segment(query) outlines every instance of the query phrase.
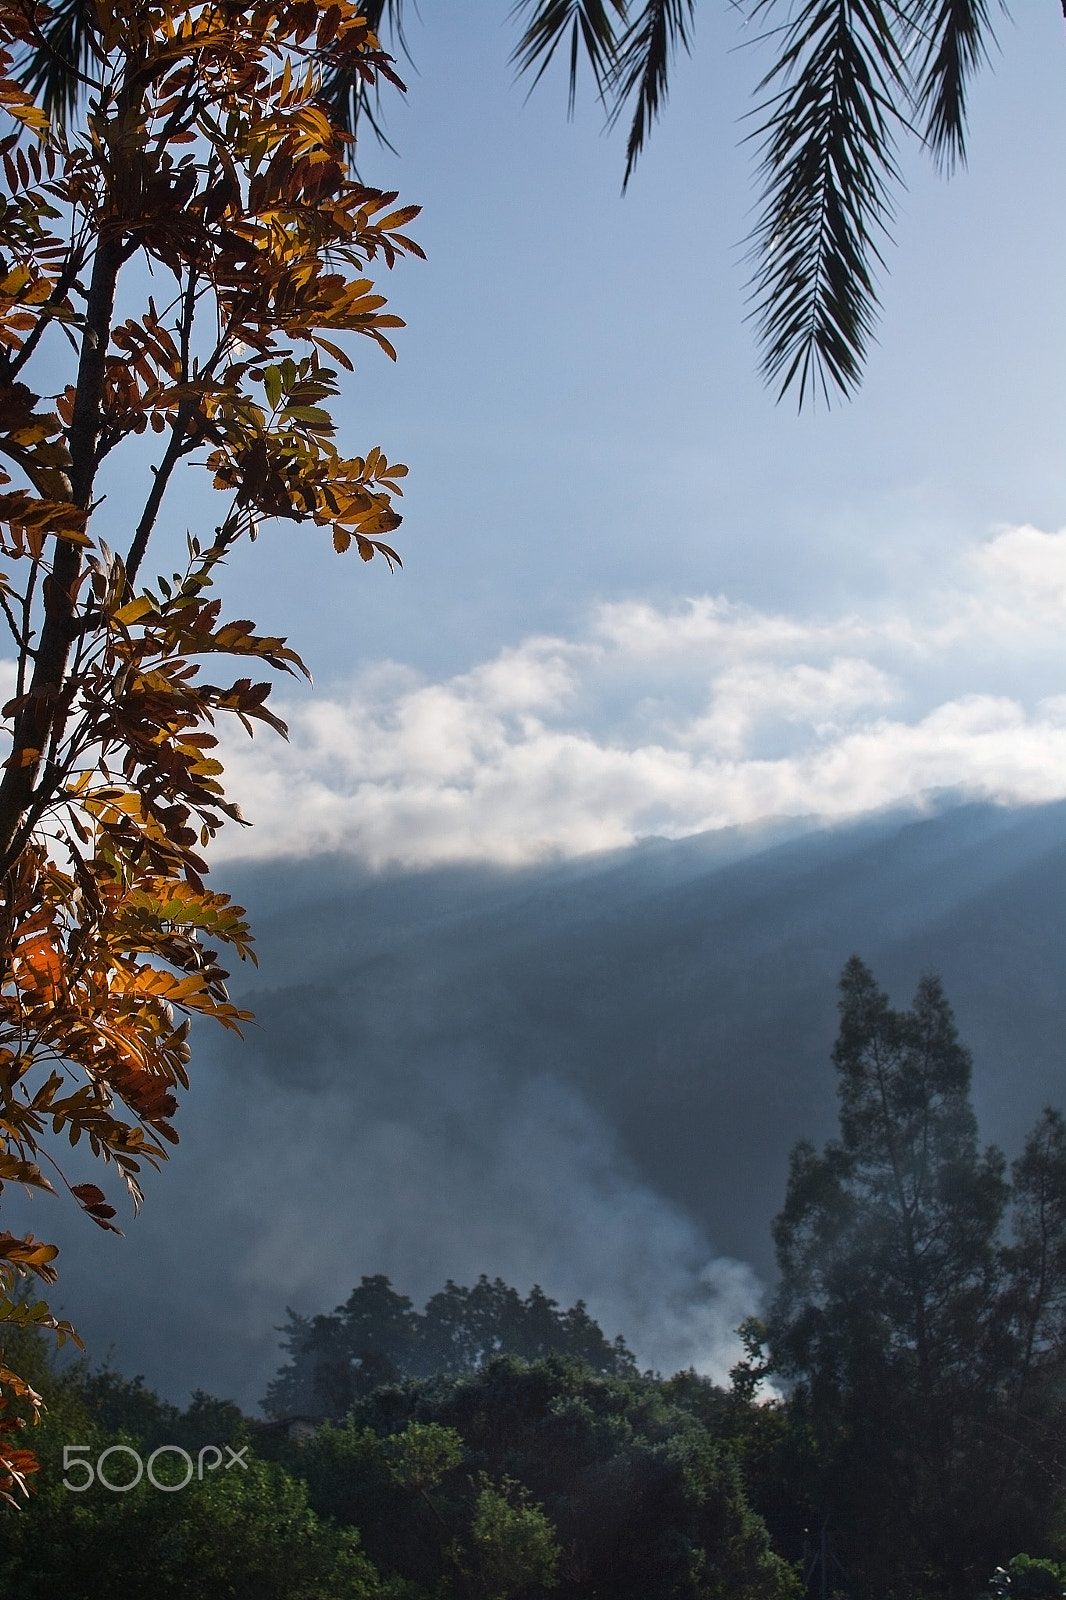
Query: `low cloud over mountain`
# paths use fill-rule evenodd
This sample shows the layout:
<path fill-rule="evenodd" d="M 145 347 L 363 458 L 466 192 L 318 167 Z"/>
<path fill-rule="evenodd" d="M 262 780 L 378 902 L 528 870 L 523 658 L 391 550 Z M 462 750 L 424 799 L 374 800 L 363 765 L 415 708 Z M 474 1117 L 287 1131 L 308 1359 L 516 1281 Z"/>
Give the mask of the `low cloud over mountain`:
<path fill-rule="evenodd" d="M 223 835 L 218 855 L 341 852 L 377 868 L 478 860 L 516 865 L 623 847 L 646 835 L 678 836 L 785 815 L 843 818 L 941 791 L 1021 805 L 1066 796 L 1066 646 L 1066 535 L 1017 526 L 997 534 L 956 563 L 951 580 L 925 589 L 910 604 L 812 616 L 773 614 L 709 596 L 662 609 L 637 601 L 597 607 L 581 637 L 533 636 L 456 675 L 432 682 L 398 663 L 376 662 L 343 686 L 282 707 L 292 727 L 292 745 L 229 733 L 225 757 L 233 791 L 256 826 Z"/>

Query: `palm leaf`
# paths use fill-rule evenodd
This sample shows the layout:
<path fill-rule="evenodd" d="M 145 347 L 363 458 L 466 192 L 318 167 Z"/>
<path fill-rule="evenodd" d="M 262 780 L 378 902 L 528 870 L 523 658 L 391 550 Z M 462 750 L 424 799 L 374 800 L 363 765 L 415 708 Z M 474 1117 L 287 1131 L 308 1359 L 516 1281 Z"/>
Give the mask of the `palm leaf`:
<path fill-rule="evenodd" d="M 536 86 L 568 33 L 570 42 L 568 114 L 573 115 L 575 101 L 579 59 L 582 49 L 592 71 L 599 95 L 603 98 L 613 74 L 618 48 L 618 27 L 627 24 L 628 0 L 555 0 L 517 0 L 510 13 L 512 17 L 532 13 L 511 56 L 519 75 L 535 70 L 531 89 Z"/>
<path fill-rule="evenodd" d="M 73 115 L 85 84 L 89 82 L 88 71 L 97 52 L 93 33 L 94 21 L 90 0 L 60 0 L 52 9 L 49 22 L 40 32 L 38 46 L 27 54 L 19 75 L 21 84 L 43 108 L 53 122 L 64 123 Z"/>
<path fill-rule="evenodd" d="M 762 215 L 752 235 L 754 312 L 764 349 L 762 368 L 767 381 L 779 385 L 779 396 L 798 382 L 800 403 L 819 388 L 828 402 L 832 389 L 846 394 L 857 386 L 878 303 L 874 275 L 892 214 L 891 189 L 901 179 L 895 158 L 895 133 L 912 98 L 905 57 L 910 25 L 898 7 L 875 0 L 805 0 L 792 20 L 778 30 L 779 58 L 758 89 L 772 91 L 755 113 L 765 118 L 752 136 L 760 141 L 764 182 Z M 776 0 L 756 0 L 755 14 L 768 10 Z"/>
<path fill-rule="evenodd" d="M 916 0 L 910 9 L 910 21 L 919 40 L 920 63 L 916 75 L 915 104 L 924 118 L 924 136 L 937 162 L 948 171 L 966 159 L 965 138 L 966 95 L 970 79 L 988 57 L 987 42 L 995 42 L 986 0 Z"/>
<path fill-rule="evenodd" d="M 390 150 L 394 149 L 385 133 L 380 103 L 380 83 L 375 84 L 371 94 L 363 79 L 338 65 L 325 72 L 319 98 L 335 123 L 356 138 L 361 119 L 378 140 Z M 365 0 L 359 10 L 372 31 L 380 40 L 384 32 L 410 62 L 411 58 L 404 31 L 403 0 Z M 391 82 L 402 87 L 394 74 L 387 74 Z"/>
<path fill-rule="evenodd" d="M 695 14 L 695 0 L 649 0 L 623 37 L 612 79 L 615 102 L 610 119 L 612 124 L 618 120 L 627 101 L 635 94 L 636 102 L 627 143 L 627 155 L 623 191 L 627 186 L 638 158 L 667 97 L 669 67 L 680 45 L 688 52 L 691 47 L 690 30 Z"/>

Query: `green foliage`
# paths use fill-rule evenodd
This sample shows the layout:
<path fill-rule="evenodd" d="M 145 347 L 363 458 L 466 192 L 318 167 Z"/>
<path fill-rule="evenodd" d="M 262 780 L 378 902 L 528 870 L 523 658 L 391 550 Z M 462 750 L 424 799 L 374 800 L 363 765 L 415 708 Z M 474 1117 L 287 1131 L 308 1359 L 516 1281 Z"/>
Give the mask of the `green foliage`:
<path fill-rule="evenodd" d="M 1066 1564 L 1057 1563 L 1051 1560 L 1035 1558 L 1023 1553 L 1015 1556 L 1010 1560 L 1005 1571 L 1006 1587 L 1012 1597 L 1021 1597 L 1025 1600 L 1061 1600 L 1066 1593 Z"/>
<path fill-rule="evenodd" d="M 465 1485 L 458 1468 L 464 1454 L 460 1440 L 450 1430 L 421 1423 L 408 1439 L 405 1427 L 384 1438 L 368 1427 L 348 1421 L 341 1425 L 325 1424 L 308 1442 L 296 1444 L 283 1438 L 263 1437 L 260 1448 L 273 1454 L 307 1485 L 309 1502 L 319 1516 L 335 1525 L 358 1528 L 368 1556 L 380 1570 L 424 1593 L 455 1577 L 453 1545 L 466 1513 Z"/>
<path fill-rule="evenodd" d="M 112 1492 L 97 1482 L 80 1494 L 64 1485 L 81 1477 L 64 1469 L 63 1446 L 83 1445 L 85 1458 L 95 1463 L 103 1450 L 116 1444 L 133 1447 L 145 1461 L 158 1444 L 182 1445 L 195 1459 L 201 1443 L 237 1445 L 249 1435 L 249 1424 L 232 1404 L 198 1394 L 184 1413 L 156 1398 L 139 1379 L 125 1380 L 111 1370 L 92 1374 L 82 1362 L 55 1372 L 40 1339 L 25 1335 L 17 1353 L 21 1367 L 34 1373 L 48 1405 L 34 1440 L 41 1463 L 30 1502 L 21 1515 L 0 1519 L 0 1593 L 41 1600 L 61 1594 L 75 1600 L 216 1600 L 383 1600 L 391 1591 L 379 1581 L 354 1532 L 325 1525 L 309 1506 L 306 1486 L 277 1464 L 246 1455 L 247 1468 L 209 1471 L 176 1493 L 157 1490 L 145 1477 L 129 1492 Z M 118 1457 L 110 1466 L 112 1480 L 119 1483 L 134 1466 L 131 1457 Z M 159 1461 L 155 1476 L 166 1483 L 175 1462 Z"/>
<path fill-rule="evenodd" d="M 291 1471 L 306 1480 L 312 1506 L 332 1523 L 359 1528 L 369 1555 L 393 1583 L 410 1585 L 412 1594 L 439 1593 L 484 1596 L 486 1600 L 538 1595 L 553 1583 L 558 1554 L 552 1523 L 524 1485 L 502 1474 L 498 1479 L 474 1468 L 459 1431 L 435 1421 L 406 1420 L 389 1431 L 379 1431 L 352 1418 L 342 1425 L 325 1424 L 307 1443 L 276 1442 L 275 1449 Z"/>
<path fill-rule="evenodd" d="M 41 1474 L 27 1513 L 0 1524 L 0 1592 L 123 1600 L 135 1596 L 403 1600 L 798 1600 L 801 1571 L 820 1584 L 819 1538 L 855 1600 L 970 1600 L 999 1562 L 988 1589 L 997 1600 L 1063 1600 L 1066 1517 L 1066 1118 L 1046 1109 L 1009 1172 L 999 1151 L 980 1148 L 970 1098 L 970 1062 L 937 979 L 923 978 L 912 1008 L 896 1011 L 857 958 L 842 974 L 840 1031 L 832 1057 L 839 1079 L 840 1135 L 821 1151 L 799 1145 L 775 1233 L 783 1277 L 766 1323 L 749 1318 L 729 1391 L 690 1371 L 665 1380 L 637 1373 L 625 1347 L 607 1343 L 580 1303 L 569 1311 L 484 1278 L 471 1290 L 450 1284 L 420 1313 L 381 1276 L 365 1279 L 330 1317 L 292 1320 L 288 1332 L 295 1359 L 348 1363 L 345 1418 L 293 1437 L 283 1423 L 253 1424 L 232 1404 L 198 1392 L 184 1411 L 159 1400 L 141 1381 L 75 1361 L 55 1372 L 31 1323 L 11 1327 L 11 1354 L 49 1406 L 38 1429 Z M 248 1470 L 211 1472 L 173 1495 L 141 1483 L 127 1493 L 63 1488 L 62 1446 L 74 1442 L 91 1462 L 108 1447 L 243 1446 Z M 554 1339 L 590 1349 L 600 1370 L 566 1352 L 530 1359 L 498 1353 L 509 1340 L 537 1351 Z"/>
<path fill-rule="evenodd" d="M 851 959 L 841 979 L 840 1030 L 832 1057 L 838 1074 L 841 1135 L 820 1153 L 804 1142 L 794 1150 L 785 1205 L 774 1226 L 781 1280 L 766 1330 L 774 1370 L 790 1383 L 789 1416 L 811 1439 L 813 1522 L 831 1524 L 853 1582 L 869 1593 L 969 1592 L 1010 1549 L 1046 1541 L 1063 1496 L 1066 1353 L 1066 1130 L 1058 1113 L 1046 1112 L 1013 1170 L 1014 1244 L 1001 1242 L 1010 1189 L 1001 1152 L 980 1149 L 969 1094 L 971 1068 L 938 979 L 925 977 L 909 1012 L 895 1011 L 858 958 Z"/>
<path fill-rule="evenodd" d="M 144 1481 L 124 1495 L 93 1486 L 82 1498 L 66 1490 L 58 1477 L 36 1495 L 23 1517 L 0 1523 L 0 1584 L 4 1592 L 38 1598 L 62 1594 L 82 1600 L 140 1600 L 149 1593 L 158 1600 L 198 1600 L 222 1594 L 237 1600 L 367 1600 L 385 1592 L 353 1535 L 322 1524 L 308 1506 L 306 1488 L 276 1465 L 249 1459 L 248 1469 L 209 1478 L 168 1496 Z M 41 1473 L 54 1477 L 45 1458 Z"/>
<path fill-rule="evenodd" d="M 747 1325 L 752 1354 L 734 1370 L 732 1389 L 727 1392 L 694 1371 L 681 1372 L 661 1382 L 662 1393 L 671 1403 L 691 1413 L 711 1435 L 727 1446 L 739 1465 L 747 1500 L 767 1525 L 775 1552 L 798 1562 L 806 1551 L 808 1530 L 817 1523 L 819 1509 L 814 1493 L 823 1460 L 808 1419 L 777 1398 L 754 1399 L 750 1371 L 767 1367 L 763 1345 L 756 1346 L 756 1326 L 765 1340 L 766 1329 L 754 1319 Z"/>
<path fill-rule="evenodd" d="M 303 1488 L 276 1470 L 252 1464 L 249 1476 L 208 1483 L 172 1504 L 150 1488 L 138 1486 L 127 1498 L 101 1497 L 93 1504 L 59 1503 L 47 1543 L 52 1555 L 45 1567 L 43 1590 L 71 1592 L 77 1584 L 89 1595 L 134 1597 L 149 1590 L 156 1595 L 207 1594 L 220 1587 L 223 1593 L 252 1596 L 327 1593 L 323 1583 L 337 1581 L 346 1562 L 332 1539 L 327 1550 L 316 1540 L 316 1521 L 307 1509 Z M 131 1560 L 131 1550 L 141 1552 L 141 1560 Z"/>
<path fill-rule="evenodd" d="M 462 1442 L 455 1430 L 432 1424 L 412 1422 L 403 1432 L 388 1439 L 384 1447 L 384 1455 L 390 1475 L 399 1486 L 424 1493 L 438 1488 L 447 1474 L 461 1465 L 463 1458 Z"/>
<path fill-rule="evenodd" d="M 1009 1311 L 1026 1357 L 1017 1377 L 1023 1386 L 1037 1378 L 1039 1366 L 1055 1365 L 1066 1334 L 1066 1121 L 1061 1112 L 1047 1107 L 1012 1169 L 1013 1221 L 1014 1242 L 1003 1254 L 1010 1278 Z"/>
<path fill-rule="evenodd" d="M 469 1540 L 478 1570 L 480 1593 L 488 1600 L 516 1600 L 529 1593 L 556 1587 L 561 1553 L 551 1524 L 541 1508 L 531 1503 L 528 1492 L 513 1479 L 504 1479 L 499 1490 L 484 1478 L 476 1500 Z"/>
<path fill-rule="evenodd" d="M 532 1364 L 498 1356 L 471 1375 L 406 1381 L 402 1386 L 379 1389 L 356 1404 L 342 1429 L 326 1427 L 300 1452 L 315 1508 L 361 1528 L 368 1553 L 382 1571 L 392 1575 L 416 1544 L 423 1555 L 435 1539 L 442 1564 L 450 1547 L 465 1559 L 489 1547 L 479 1544 L 475 1527 L 496 1528 L 493 1563 L 522 1549 L 545 1577 L 550 1531 L 559 1551 L 559 1600 L 609 1593 L 618 1600 L 729 1594 L 741 1600 L 788 1600 L 796 1590 L 793 1573 L 772 1551 L 765 1526 L 746 1500 L 740 1466 L 727 1440 L 669 1397 L 661 1381 L 648 1377 L 600 1375 L 572 1360 L 555 1356 Z M 445 1476 L 419 1521 L 400 1505 L 386 1470 L 372 1477 L 373 1439 L 388 1441 L 418 1423 L 450 1429 L 464 1444 L 464 1469 Z M 490 1567 L 477 1582 L 503 1581 L 500 1567 Z M 511 1508 L 506 1515 L 498 1499 L 482 1499 L 487 1486 Z M 342 1457 L 362 1463 L 359 1473 L 342 1465 Z M 445 1531 L 457 1530 L 458 1545 L 449 1545 Z"/>
<path fill-rule="evenodd" d="M 141 1381 L 75 1361 L 58 1370 L 38 1331 L 26 1329 L 15 1354 L 45 1395 L 47 1410 L 38 1430 L 41 1472 L 25 1513 L 0 1522 L 0 1591 L 35 1600 L 63 1593 L 72 1600 L 195 1600 L 221 1594 L 234 1600 L 507 1600 L 590 1600 L 603 1593 L 626 1600 L 797 1600 L 796 1575 L 773 1553 L 765 1526 L 748 1499 L 745 1481 L 760 1452 L 755 1435 L 779 1428 L 784 1412 L 754 1405 L 689 1373 L 667 1383 L 650 1376 L 597 1374 L 575 1360 L 556 1356 L 536 1363 L 496 1356 L 468 1375 L 440 1374 L 375 1389 L 339 1425 L 327 1423 L 300 1441 L 276 1424 L 253 1424 L 230 1403 L 197 1393 L 184 1411 L 159 1399 Z M 64 1464 L 64 1445 L 82 1446 L 77 1460 L 92 1463 L 115 1444 L 148 1455 L 165 1443 L 195 1454 L 203 1443 L 243 1448 L 248 1469 L 207 1470 L 170 1494 L 143 1479 L 127 1492 L 113 1492 L 96 1480 L 81 1493 L 66 1486 L 85 1471 Z M 127 1482 L 132 1463 L 120 1455 L 108 1467 L 112 1482 Z M 162 1458 L 155 1476 L 176 1484 L 174 1459 Z"/>
<path fill-rule="evenodd" d="M 610 1344 L 581 1301 L 564 1311 L 536 1285 L 524 1300 L 513 1288 L 482 1275 L 472 1289 L 448 1282 L 418 1314 L 409 1298 L 397 1293 L 384 1275 L 364 1276 L 347 1301 L 331 1314 L 305 1318 L 290 1310 L 283 1343 L 292 1357 L 271 1383 L 263 1406 L 272 1417 L 298 1413 L 342 1417 L 357 1397 L 405 1375 L 428 1376 L 437 1372 L 474 1372 L 495 1354 L 507 1353 L 533 1362 L 550 1354 L 570 1355 L 599 1372 L 635 1372 L 634 1360 L 620 1337 Z"/>

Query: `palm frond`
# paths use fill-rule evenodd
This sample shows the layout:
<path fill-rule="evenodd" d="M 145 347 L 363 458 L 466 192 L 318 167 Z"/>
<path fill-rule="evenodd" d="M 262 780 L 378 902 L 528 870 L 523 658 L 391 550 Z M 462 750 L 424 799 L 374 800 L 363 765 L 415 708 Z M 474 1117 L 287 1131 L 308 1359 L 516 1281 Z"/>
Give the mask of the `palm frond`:
<path fill-rule="evenodd" d="M 615 101 L 610 118 L 612 124 L 617 121 L 627 101 L 635 94 L 636 102 L 628 139 L 623 191 L 627 186 L 638 158 L 667 97 L 669 68 L 679 46 L 689 51 L 691 47 L 690 29 L 695 20 L 695 0 L 649 0 L 643 10 L 627 30 L 622 40 L 611 82 Z"/>
<path fill-rule="evenodd" d="M 360 121 L 364 122 L 380 143 L 396 153 L 384 131 L 384 120 L 381 113 L 380 81 L 369 91 L 364 80 L 338 64 L 325 73 L 319 98 L 335 123 L 357 138 Z M 380 40 L 399 50 L 410 63 L 411 57 L 404 29 L 404 0 L 366 0 L 360 6 L 360 11 L 371 30 Z M 390 81 L 402 88 L 401 80 L 389 73 Z"/>
<path fill-rule="evenodd" d="M 895 157 L 895 132 L 910 101 L 905 55 L 908 27 L 898 8 L 875 0 L 805 0 L 793 18 L 778 30 L 779 57 L 758 88 L 772 91 L 754 114 L 765 118 L 752 136 L 760 142 L 764 183 L 762 216 L 751 236 L 753 312 L 763 345 L 762 371 L 781 395 L 798 382 L 800 404 L 819 387 L 828 403 L 832 389 L 847 395 L 858 383 L 878 304 L 874 275 L 892 215 L 891 190 L 901 180 Z M 754 13 L 766 12 L 778 0 L 757 0 Z"/>
<path fill-rule="evenodd" d="M 532 13 L 510 58 L 520 76 L 535 69 L 531 90 L 540 80 L 567 34 L 570 41 L 568 114 L 573 115 L 579 62 L 582 49 L 590 67 L 599 93 L 603 99 L 613 75 L 619 44 L 619 29 L 626 28 L 628 12 L 627 0 L 517 0 L 510 13 L 512 17 Z"/>
<path fill-rule="evenodd" d="M 47 25 L 40 30 L 38 46 L 31 50 L 20 64 L 19 81 L 55 123 L 65 124 L 76 110 L 83 88 L 89 81 L 89 69 L 96 54 L 93 30 L 94 20 L 91 0 L 60 0 L 53 8 Z"/>
<path fill-rule="evenodd" d="M 909 19 L 919 41 L 916 52 L 921 57 L 915 74 L 915 103 L 924 120 L 924 137 L 939 166 L 948 171 L 965 161 L 966 94 L 971 77 L 988 60 L 988 46 L 995 38 L 986 0 L 915 0 L 909 10 Z"/>

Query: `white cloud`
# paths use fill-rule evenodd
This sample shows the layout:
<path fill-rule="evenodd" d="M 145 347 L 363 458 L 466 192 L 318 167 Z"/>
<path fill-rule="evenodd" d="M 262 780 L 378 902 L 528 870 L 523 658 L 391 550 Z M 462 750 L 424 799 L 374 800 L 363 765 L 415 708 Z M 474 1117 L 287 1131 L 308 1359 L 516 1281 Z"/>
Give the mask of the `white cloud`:
<path fill-rule="evenodd" d="M 292 743 L 227 738 L 229 786 L 256 827 L 220 840 L 219 856 L 350 850 L 375 866 L 481 859 L 518 863 L 621 846 L 648 832 L 674 835 L 781 814 L 850 815 L 946 788 L 1011 804 L 1066 796 L 1066 697 L 1055 693 L 1066 678 L 1066 534 L 1011 527 L 984 544 L 962 564 L 955 587 L 919 596 L 906 613 L 805 617 L 763 613 L 716 596 L 691 599 L 668 611 L 638 601 L 599 607 L 582 639 L 534 636 L 461 674 L 433 683 L 396 664 L 378 663 L 333 696 L 315 696 L 287 707 Z"/>
<path fill-rule="evenodd" d="M 602 605 L 596 613 L 595 633 L 633 659 L 643 661 L 697 654 L 704 658 L 757 656 L 813 647 L 836 649 L 869 640 L 874 629 L 857 617 L 807 622 L 777 614 L 762 613 L 719 595 L 691 598 L 670 613 L 659 610 L 644 602 L 632 601 Z"/>
<path fill-rule="evenodd" d="M 1050 534 L 1029 526 L 1007 528 L 973 555 L 975 565 L 1004 606 L 1014 605 L 1031 620 L 1033 611 L 1039 611 L 1044 619 L 1061 619 L 1066 609 L 1066 529 Z"/>
<path fill-rule="evenodd" d="M 831 736 L 851 714 L 894 700 L 900 692 L 890 677 L 864 659 L 836 658 L 825 668 L 801 662 L 784 667 L 764 660 L 749 660 L 726 669 L 714 683 L 712 702 L 707 715 L 692 725 L 692 734 L 723 754 L 743 756 L 760 724 L 773 718 L 799 728 L 808 727 L 820 738 Z"/>

